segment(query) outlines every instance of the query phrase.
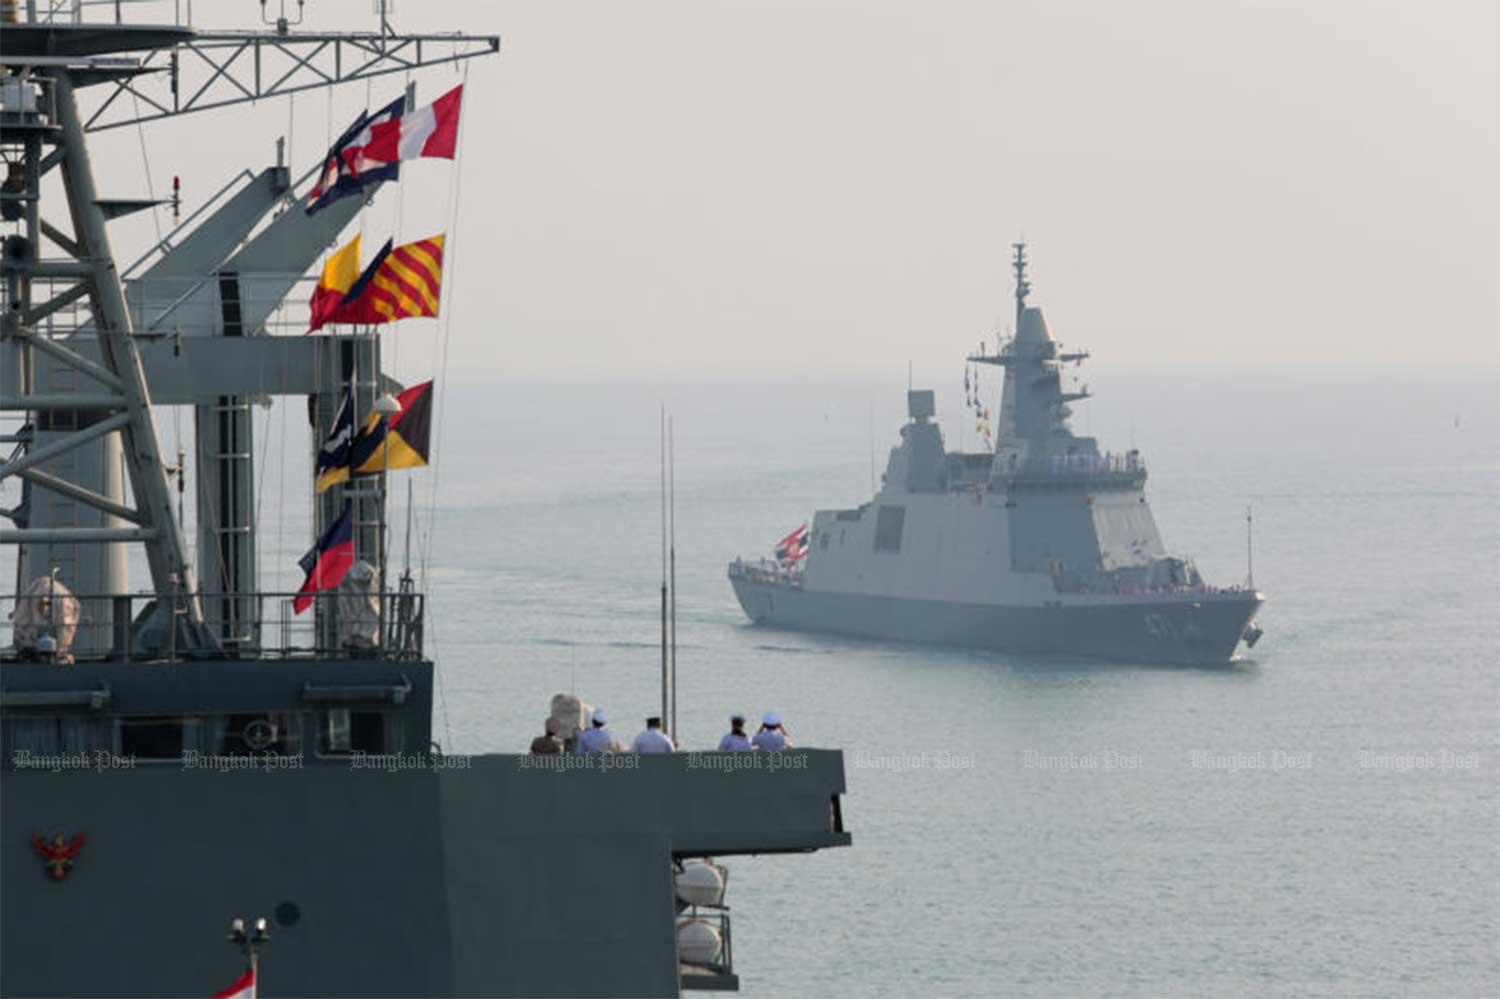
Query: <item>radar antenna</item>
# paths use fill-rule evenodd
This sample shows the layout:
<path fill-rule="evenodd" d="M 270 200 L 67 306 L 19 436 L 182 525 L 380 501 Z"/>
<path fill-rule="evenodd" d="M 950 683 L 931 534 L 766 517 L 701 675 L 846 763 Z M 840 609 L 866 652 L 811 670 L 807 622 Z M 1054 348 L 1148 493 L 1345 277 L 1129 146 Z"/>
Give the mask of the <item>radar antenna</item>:
<path fill-rule="evenodd" d="M 1025 307 L 1025 300 L 1031 289 L 1025 275 L 1027 263 L 1025 252 L 1027 244 L 1023 241 L 1012 244 L 1014 252 L 1013 263 L 1016 279 L 1016 310 L 1015 329 L 1019 332 Z"/>

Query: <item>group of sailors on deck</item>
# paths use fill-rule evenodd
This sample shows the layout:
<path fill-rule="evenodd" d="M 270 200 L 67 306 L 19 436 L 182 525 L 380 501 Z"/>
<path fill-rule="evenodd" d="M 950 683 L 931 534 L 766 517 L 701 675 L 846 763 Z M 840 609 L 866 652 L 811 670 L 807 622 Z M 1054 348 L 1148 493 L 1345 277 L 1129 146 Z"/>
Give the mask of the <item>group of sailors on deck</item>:
<path fill-rule="evenodd" d="M 616 740 L 608 728 L 608 714 L 601 708 L 594 708 L 588 726 L 567 744 L 561 739 L 560 722 L 552 716 L 546 720 L 544 734 L 533 740 L 529 752 L 536 754 L 558 754 L 570 752 L 580 755 L 616 750 Z M 746 734 L 746 718 L 738 713 L 730 717 L 730 730 L 721 739 L 716 749 L 727 752 L 763 750 L 772 751 L 793 747 L 788 732 L 777 711 L 769 711 L 764 714 L 760 727 L 753 736 Z M 640 754 L 672 753 L 680 748 L 675 741 L 662 730 L 662 720 L 658 715 L 646 718 L 646 727 L 632 742 L 628 751 Z"/>

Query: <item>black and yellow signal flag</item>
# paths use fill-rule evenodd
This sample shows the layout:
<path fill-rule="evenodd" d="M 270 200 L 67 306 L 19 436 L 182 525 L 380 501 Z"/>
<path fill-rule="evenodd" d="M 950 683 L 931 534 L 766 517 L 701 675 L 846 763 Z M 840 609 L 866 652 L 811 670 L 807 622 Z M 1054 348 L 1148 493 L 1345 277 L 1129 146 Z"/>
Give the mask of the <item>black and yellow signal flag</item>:
<path fill-rule="evenodd" d="M 332 428 L 320 448 L 317 458 L 315 472 L 315 492 L 321 493 L 331 486 L 349 480 L 350 452 L 354 435 L 354 418 L 353 387 L 352 382 L 342 395 Z"/>
<path fill-rule="evenodd" d="M 377 413 L 371 413 L 350 447 L 349 466 L 353 475 L 379 474 L 383 469 L 397 469 L 427 466 L 428 462 L 432 416 L 432 381 L 427 381 L 406 390 L 396 397 L 401 411 L 389 417 L 389 423 Z"/>
<path fill-rule="evenodd" d="M 401 409 L 391 417 L 389 428 L 377 413 L 371 413 L 358 433 L 354 434 L 352 393 L 346 389 L 332 428 L 318 455 L 315 489 L 319 493 L 336 484 L 349 481 L 352 476 L 379 474 L 384 469 L 420 467 L 428 464 L 432 401 L 432 382 L 428 381 L 406 390 L 396 398 Z M 387 444 L 389 448 L 389 465 L 385 464 Z"/>

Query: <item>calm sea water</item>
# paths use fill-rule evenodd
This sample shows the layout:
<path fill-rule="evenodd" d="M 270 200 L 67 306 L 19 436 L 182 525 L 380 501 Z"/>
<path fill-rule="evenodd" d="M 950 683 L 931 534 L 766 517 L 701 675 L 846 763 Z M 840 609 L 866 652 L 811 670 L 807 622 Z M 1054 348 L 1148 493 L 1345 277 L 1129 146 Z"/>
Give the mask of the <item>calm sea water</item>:
<path fill-rule="evenodd" d="M 736 961 L 745 995 L 1286 996 L 1500 995 L 1500 633 L 1500 445 L 1495 372 L 1399 379 L 1371 373 L 1107 373 L 1075 423 L 1114 450 L 1140 446 L 1152 471 L 1147 493 L 1169 548 L 1195 555 L 1209 581 L 1236 582 L 1245 575 L 1244 506 L 1254 504 L 1256 583 L 1269 594 L 1263 642 L 1234 668 L 1205 670 L 1062 661 L 774 632 L 746 624 L 723 575 L 733 555 L 759 555 L 818 506 L 851 506 L 869 497 L 873 438 L 881 465 L 903 415 L 905 372 L 895 378 L 784 383 L 510 383 L 450 386 L 439 469 L 418 473 L 418 562 L 425 562 L 441 688 L 434 730 L 450 752 L 522 751 L 539 727 L 552 693 L 572 689 L 610 710 L 625 738 L 658 706 L 659 549 L 658 402 L 668 401 L 676 424 L 681 737 L 689 748 L 714 745 L 731 710 L 780 709 L 800 744 L 844 748 L 849 771 L 844 813 L 855 846 L 806 856 L 729 859 Z M 306 499 L 278 500 L 274 458 L 262 505 L 265 586 L 295 586 L 291 564 L 306 544 Z M 259 429 L 267 443 L 307 446 L 275 413 Z M 937 385 L 952 445 L 958 443 L 957 385 Z"/>
<path fill-rule="evenodd" d="M 759 554 L 818 506 L 851 505 L 869 497 L 872 421 L 880 464 L 901 420 L 905 384 L 509 385 L 455 389 L 431 565 L 444 689 L 437 729 L 460 751 L 519 751 L 538 727 L 552 692 L 573 688 L 612 711 L 626 737 L 657 707 L 660 552 L 656 402 L 667 398 L 676 424 L 681 736 L 689 748 L 713 745 L 730 710 L 780 710 L 800 743 L 845 748 L 853 848 L 797 857 L 729 859 L 736 956 L 746 995 L 1491 995 L 1500 993 L 1500 642 L 1496 620 L 1500 578 L 1500 453 L 1494 373 L 1411 382 L 1370 374 L 1178 375 L 1114 373 L 1095 411 L 1074 421 L 1118 451 L 1133 440 L 1150 461 L 1149 497 L 1169 547 L 1194 554 L 1210 580 L 1235 581 L 1245 575 L 1244 505 L 1255 507 L 1255 582 L 1269 594 L 1265 640 L 1235 668 L 1203 670 L 1059 661 L 801 635 L 748 626 L 723 576 L 734 554 Z M 893 756 L 924 753 L 930 766 L 903 770 Z M 941 386 L 950 413 L 957 386 Z"/>

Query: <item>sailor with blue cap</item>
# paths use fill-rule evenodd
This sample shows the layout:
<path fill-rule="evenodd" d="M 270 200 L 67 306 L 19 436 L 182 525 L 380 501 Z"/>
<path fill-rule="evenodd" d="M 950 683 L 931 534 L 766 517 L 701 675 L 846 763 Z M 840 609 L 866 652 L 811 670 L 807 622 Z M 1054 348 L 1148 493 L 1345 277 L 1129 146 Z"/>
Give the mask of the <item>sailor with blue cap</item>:
<path fill-rule="evenodd" d="M 770 711 L 765 714 L 760 728 L 752 740 L 754 748 L 764 750 L 778 750 L 791 747 L 791 743 L 777 711 Z"/>
<path fill-rule="evenodd" d="M 613 743 L 613 737 L 606 727 L 607 716 L 603 708 L 595 708 L 592 714 L 592 727 L 582 733 L 577 744 L 577 754 L 584 755 L 599 752 L 609 748 Z"/>
<path fill-rule="evenodd" d="M 737 713 L 730 717 L 731 731 L 723 736 L 718 746 L 718 750 L 722 752 L 733 751 L 747 751 L 752 749 L 750 737 L 744 732 L 745 719 L 743 715 Z"/>

